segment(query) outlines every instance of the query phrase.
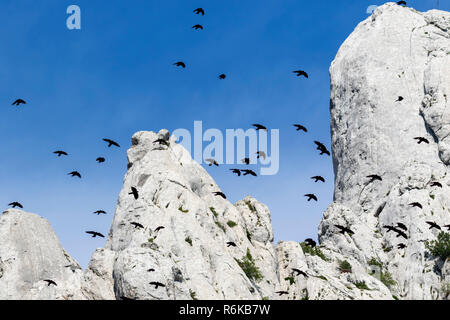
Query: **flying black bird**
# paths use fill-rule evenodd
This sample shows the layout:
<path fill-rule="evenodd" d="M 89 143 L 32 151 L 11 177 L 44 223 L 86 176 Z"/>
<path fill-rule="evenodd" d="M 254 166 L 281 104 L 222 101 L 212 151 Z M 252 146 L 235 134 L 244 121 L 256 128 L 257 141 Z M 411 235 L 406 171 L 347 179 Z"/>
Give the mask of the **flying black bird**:
<path fill-rule="evenodd" d="M 293 71 L 293 73 L 296 73 L 297 77 L 304 76 L 305 78 L 309 78 L 309 76 L 305 71 L 301 70 L 295 70 L 297 71 Z"/>
<path fill-rule="evenodd" d="M 135 227 L 135 229 L 139 228 L 140 229 L 145 227 L 141 224 L 136 222 L 133 222 L 129 223 Z"/>
<path fill-rule="evenodd" d="M 203 30 L 203 26 L 199 24 L 195 25 L 192 27 L 192 28 L 196 30 L 200 30 L 198 29 Z"/>
<path fill-rule="evenodd" d="M 284 295 L 288 295 L 290 293 L 286 291 L 278 291 L 274 293 L 278 294 L 280 296 Z"/>
<path fill-rule="evenodd" d="M 257 154 L 257 159 L 260 159 L 261 157 L 265 160 L 267 156 L 265 152 L 263 151 L 259 151 L 255 154 Z"/>
<path fill-rule="evenodd" d="M 413 139 L 418 141 L 418 144 L 421 144 L 423 142 L 427 144 L 429 144 L 429 140 L 425 139 L 427 138 L 421 137 L 417 137 Z"/>
<path fill-rule="evenodd" d="M 221 80 L 222 80 L 226 79 L 226 75 L 224 74 L 220 74 L 218 78 Z"/>
<path fill-rule="evenodd" d="M 398 0 L 397 5 L 401 5 L 406 6 L 407 5 L 406 1 L 399 1 Z"/>
<path fill-rule="evenodd" d="M 306 194 L 303 196 L 308 197 L 308 201 L 307 199 L 308 202 L 312 200 L 316 201 L 316 202 L 318 201 L 317 197 L 313 194 Z"/>
<path fill-rule="evenodd" d="M 230 169 L 230 171 L 231 171 L 239 176 L 241 176 L 241 171 L 238 169 Z"/>
<path fill-rule="evenodd" d="M 439 229 L 437 230 L 441 230 L 441 227 L 437 224 L 434 222 L 428 221 L 426 222 L 429 226 L 430 224 L 430 229 L 429 227 L 430 230 L 434 228 Z"/>
<path fill-rule="evenodd" d="M 314 239 L 308 238 L 304 240 L 304 243 L 309 246 L 313 248 L 316 247 L 316 241 L 312 240 Z"/>
<path fill-rule="evenodd" d="M 107 214 L 106 211 L 102 210 L 99 210 L 95 212 L 93 213 L 99 215 L 102 214 Z"/>
<path fill-rule="evenodd" d="M 308 132 L 307 128 L 304 126 L 299 124 L 295 124 L 292 126 L 296 127 L 296 131 L 301 131 Z"/>
<path fill-rule="evenodd" d="M 443 227 L 448 229 L 449 232 L 450 230 L 450 225 L 446 225 Z"/>
<path fill-rule="evenodd" d="M 12 105 L 19 106 L 21 104 L 26 104 L 26 101 L 25 101 L 21 99 L 16 99 L 18 100 L 14 101 Z"/>
<path fill-rule="evenodd" d="M 155 232 L 159 232 L 161 230 L 166 228 L 164 226 L 160 226 L 156 228 L 155 231 Z"/>
<path fill-rule="evenodd" d="M 245 169 L 243 170 L 242 171 L 244 176 L 249 175 L 255 176 L 256 178 L 257 174 L 252 170 L 249 170 Z"/>
<path fill-rule="evenodd" d="M 98 232 L 92 231 L 86 231 L 86 233 L 92 235 L 93 238 L 96 238 L 98 236 L 104 238 L 104 235 Z"/>
<path fill-rule="evenodd" d="M 150 282 L 150 285 L 154 285 L 156 290 L 157 289 L 159 288 L 157 287 L 165 287 L 165 285 L 159 282 Z"/>
<path fill-rule="evenodd" d="M 409 230 L 408 229 L 403 223 L 397 223 L 397 227 L 405 231 Z"/>
<path fill-rule="evenodd" d="M 42 280 L 48 283 L 48 286 L 52 285 L 57 286 L 56 282 L 52 280 L 46 279 L 48 280 Z"/>
<path fill-rule="evenodd" d="M 67 153 L 63 151 L 56 151 L 52 153 L 56 154 L 59 158 L 60 157 L 63 155 L 68 156 L 68 153 Z"/>
<path fill-rule="evenodd" d="M 115 146 L 120 148 L 120 145 L 116 142 L 110 139 L 106 139 L 106 138 L 102 140 L 108 143 L 108 147 Z"/>
<path fill-rule="evenodd" d="M 389 233 L 391 231 L 397 232 L 398 230 L 396 227 L 392 226 L 383 226 L 383 228 L 388 229 L 387 233 Z"/>
<path fill-rule="evenodd" d="M 296 273 L 296 276 L 302 275 L 307 278 L 308 276 L 306 273 L 298 269 L 294 268 L 292 268 L 292 271 Z"/>
<path fill-rule="evenodd" d="M 180 61 L 173 64 L 178 67 L 186 68 L 186 64 L 184 62 Z"/>
<path fill-rule="evenodd" d="M 226 195 L 222 192 L 214 192 L 212 193 L 216 196 L 220 196 L 225 199 L 227 199 Z"/>
<path fill-rule="evenodd" d="M 77 177 L 81 179 L 81 175 L 80 173 L 76 171 L 73 171 L 67 174 L 70 175 L 73 177 Z"/>
<path fill-rule="evenodd" d="M 313 176 L 315 177 L 311 177 L 311 179 L 314 179 L 317 184 L 318 181 L 325 182 L 325 179 L 323 177 L 319 176 Z"/>
<path fill-rule="evenodd" d="M 412 202 L 414 203 L 410 203 L 409 206 L 421 208 L 419 209 L 423 209 L 423 206 L 418 202 Z"/>
<path fill-rule="evenodd" d="M 198 8 L 193 11 L 195 14 L 202 14 L 204 17 L 205 13 L 205 12 L 203 8 Z"/>
<path fill-rule="evenodd" d="M 264 126 L 260 124 L 253 124 L 253 125 L 256 129 L 257 130 L 262 130 L 267 131 L 267 128 Z"/>
<path fill-rule="evenodd" d="M 340 233 L 342 234 L 349 233 L 347 234 L 352 235 L 355 233 L 352 230 L 346 227 L 344 227 L 340 225 L 336 225 L 334 226 L 340 230 L 339 234 Z"/>
<path fill-rule="evenodd" d="M 329 151 L 328 150 L 325 145 L 318 141 L 314 141 L 314 142 L 317 146 L 317 150 L 319 150 L 321 152 L 320 155 L 326 154 L 330 156 L 331 155 Z"/>
<path fill-rule="evenodd" d="M 212 165 L 219 166 L 218 162 L 214 159 L 205 159 L 205 160 L 211 168 Z"/>
<path fill-rule="evenodd" d="M 408 239 L 407 235 L 402 231 L 397 229 L 394 229 L 396 230 L 392 230 L 397 233 L 397 238 L 401 236 L 402 237 L 405 239 Z"/>
<path fill-rule="evenodd" d="M 139 194 L 137 189 L 135 187 L 131 187 L 131 193 L 130 191 L 129 195 L 133 195 L 136 200 L 139 198 Z"/>
<path fill-rule="evenodd" d="M 241 160 L 242 162 L 243 163 L 247 165 L 251 164 L 250 163 L 250 159 L 249 158 L 245 158 Z"/>
<path fill-rule="evenodd" d="M 377 180 L 382 181 L 382 180 L 381 176 L 377 175 L 370 175 L 366 177 L 370 179 L 371 179 L 369 183 L 371 183 Z"/>
<path fill-rule="evenodd" d="M 227 243 L 227 247 L 233 246 L 231 247 L 237 247 L 236 243 L 232 242 L 227 242 L 226 245 Z"/>
<path fill-rule="evenodd" d="M 165 146 L 169 147 L 169 142 L 163 139 L 158 139 L 153 142 L 154 144 L 157 143 L 161 145 L 165 145 Z"/>
<path fill-rule="evenodd" d="M 106 159 L 102 157 L 99 157 L 95 160 L 99 163 L 103 163 L 107 160 Z"/>
<path fill-rule="evenodd" d="M 401 96 L 399 96 L 397 100 L 396 101 L 396 102 L 400 102 L 404 100 L 405 99 Z"/>
<path fill-rule="evenodd" d="M 406 248 L 406 245 L 404 244 L 398 244 L 397 247 L 398 249 L 402 249 Z"/>
<path fill-rule="evenodd" d="M 146 271 L 148 272 L 155 272 L 155 269 L 153 268 L 151 268 Z"/>
<path fill-rule="evenodd" d="M 22 209 L 23 209 L 23 207 L 21 203 L 17 202 L 13 202 L 9 204 L 8 205 L 8 206 L 12 206 L 12 208 L 14 208 L 18 207 Z"/>
<path fill-rule="evenodd" d="M 443 187 L 441 183 L 439 182 L 432 182 L 431 185 L 431 187 L 437 187 L 442 188 Z"/>

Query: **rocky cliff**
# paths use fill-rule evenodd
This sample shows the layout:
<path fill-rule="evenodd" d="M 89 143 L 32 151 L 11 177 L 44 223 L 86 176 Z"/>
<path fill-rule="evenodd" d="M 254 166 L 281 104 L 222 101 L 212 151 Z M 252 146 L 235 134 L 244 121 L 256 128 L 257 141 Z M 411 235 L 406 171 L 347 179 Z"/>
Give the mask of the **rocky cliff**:
<path fill-rule="evenodd" d="M 331 127 L 335 180 L 334 201 L 326 211 L 319 227 L 320 246 L 314 247 L 294 242 L 274 244 L 270 213 L 265 205 L 250 197 L 234 203 L 213 194 L 221 189 L 206 172 L 167 131 L 135 133 L 128 154 L 129 165 L 105 249 L 95 251 L 88 267 L 85 271 L 65 252 L 47 221 L 35 215 L 16 210 L 9 210 L 0 215 L 0 299 L 367 299 L 445 299 L 449 297 L 450 263 L 429 253 L 424 241 L 436 239 L 439 231 L 425 223 L 432 221 L 441 226 L 450 223 L 450 178 L 448 167 L 450 160 L 448 95 L 450 88 L 450 14 L 442 11 L 419 12 L 390 3 L 376 9 L 371 17 L 361 23 L 341 47 L 331 67 Z M 385 228 L 398 223 L 405 225 L 404 238 Z M 168 140 L 168 146 L 153 144 L 156 139 Z M 353 232 L 340 233 L 336 225 L 347 227 Z M 416 137 L 426 138 L 430 143 L 417 144 Z M 139 192 L 137 200 L 131 193 L 133 187 Z M 422 209 L 410 206 L 414 202 L 421 203 Z M 378 175 L 381 179 L 371 181 L 369 175 Z M 48 285 L 47 279 L 55 281 L 58 285 Z M 287 295 L 279 296 L 276 291 L 286 291 Z M 293 268 L 303 271 L 304 275 L 293 272 Z"/>

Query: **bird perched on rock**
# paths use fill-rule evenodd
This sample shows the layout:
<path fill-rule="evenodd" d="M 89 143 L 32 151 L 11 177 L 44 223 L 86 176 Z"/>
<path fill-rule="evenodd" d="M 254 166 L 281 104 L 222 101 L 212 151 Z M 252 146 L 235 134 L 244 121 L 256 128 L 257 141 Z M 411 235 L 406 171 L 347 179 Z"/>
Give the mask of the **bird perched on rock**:
<path fill-rule="evenodd" d="M 339 233 L 343 234 L 348 233 L 349 235 L 353 235 L 355 233 L 352 230 L 346 227 L 340 225 L 336 225 L 334 226 L 340 230 Z"/>
<path fill-rule="evenodd" d="M 316 183 L 319 181 L 323 182 L 324 183 L 325 183 L 325 179 L 321 176 L 313 176 L 315 177 L 311 177 L 311 179 L 314 179 Z"/>
<path fill-rule="evenodd" d="M 317 203 L 318 199 L 316 196 L 317 195 L 311 194 L 306 194 L 303 196 L 308 197 L 308 201 L 307 199 L 308 202 L 312 200 L 316 201 Z"/>
<path fill-rule="evenodd" d="M 233 246 L 231 247 L 237 247 L 236 243 L 230 241 L 230 242 L 225 243 L 227 244 L 227 247 Z"/>
<path fill-rule="evenodd" d="M 173 64 L 174 65 L 178 67 L 186 68 L 186 64 L 184 62 L 180 61 Z"/>
<path fill-rule="evenodd" d="M 312 247 L 312 248 L 316 247 L 316 241 L 312 240 L 314 239 L 308 238 L 304 240 L 304 243 L 308 246 Z"/>
<path fill-rule="evenodd" d="M 296 277 L 297 276 L 301 275 L 307 278 L 308 276 L 306 273 L 298 269 L 294 268 L 292 268 L 292 271 L 296 273 Z"/>
<path fill-rule="evenodd" d="M 56 282 L 52 280 L 48 279 L 44 280 L 42 280 L 48 283 L 48 286 L 52 285 L 57 286 Z"/>
<path fill-rule="evenodd" d="M 203 30 L 203 26 L 199 24 L 197 24 L 192 27 L 192 28 L 196 30 Z"/>
<path fill-rule="evenodd" d="M 110 139 L 105 138 L 105 139 L 102 140 L 108 143 L 108 147 L 113 147 L 111 146 L 119 147 L 120 149 L 120 145 L 116 142 Z"/>
<path fill-rule="evenodd" d="M 397 5 L 403 6 L 406 6 L 407 5 L 406 1 L 399 1 L 398 0 Z"/>
<path fill-rule="evenodd" d="M 139 194 L 137 189 L 135 187 L 131 187 L 131 193 L 130 191 L 129 195 L 133 195 L 136 200 L 139 198 Z"/>
<path fill-rule="evenodd" d="M 107 214 L 106 211 L 102 210 L 97 210 L 99 211 L 95 211 L 94 214 L 100 215 L 101 214 Z"/>
<path fill-rule="evenodd" d="M 141 224 L 136 222 L 133 222 L 129 223 L 135 227 L 135 229 L 140 228 L 138 229 L 142 229 L 145 227 Z"/>
<path fill-rule="evenodd" d="M 205 14 L 205 12 L 203 8 L 198 8 L 193 11 L 195 14 L 201 14 L 203 17 Z"/>
<path fill-rule="evenodd" d="M 219 163 L 214 159 L 205 159 L 205 163 L 206 161 L 210 167 L 213 166 L 213 165 L 218 167 L 219 165 Z"/>
<path fill-rule="evenodd" d="M 301 70 L 297 70 L 292 72 L 294 73 L 298 76 L 296 77 L 304 76 L 305 78 L 309 78 L 309 76 L 305 71 Z"/>
<path fill-rule="evenodd" d="M 255 176 L 256 178 L 257 174 L 252 170 L 249 170 L 245 169 L 241 171 L 243 172 L 243 176 L 250 175 Z"/>
<path fill-rule="evenodd" d="M 308 132 L 307 128 L 304 126 L 299 124 L 295 124 L 292 126 L 296 127 L 296 131 L 304 131 L 305 133 Z"/>
<path fill-rule="evenodd" d="M 437 223 L 429 221 L 425 222 L 431 227 L 429 228 L 430 230 L 434 228 L 440 230 L 441 230 L 441 228 Z"/>
<path fill-rule="evenodd" d="M 419 141 L 416 143 L 421 144 L 422 142 L 428 144 L 429 144 L 429 140 L 425 139 L 427 138 L 421 137 L 417 137 L 413 139 Z"/>
<path fill-rule="evenodd" d="M 226 195 L 222 192 L 214 192 L 212 193 L 216 196 L 220 196 L 225 199 L 227 199 Z"/>
<path fill-rule="evenodd" d="M 410 203 L 409 206 L 416 207 L 422 209 L 423 209 L 423 206 L 418 202 L 412 202 L 414 203 Z"/>
<path fill-rule="evenodd" d="M 86 231 L 86 233 L 92 235 L 93 239 L 94 238 L 98 237 L 96 236 L 104 238 L 104 235 L 98 232 L 92 231 Z"/>
<path fill-rule="evenodd" d="M 22 99 L 18 99 L 11 104 L 14 106 L 20 106 L 22 104 L 27 104 L 25 103 L 27 102 Z"/>
<path fill-rule="evenodd" d="M 57 151 L 53 152 L 55 154 L 59 157 L 63 156 L 61 155 L 67 156 L 69 156 L 67 155 L 69 154 L 64 151 Z"/>
<path fill-rule="evenodd" d="M 150 285 L 154 285 L 156 290 L 157 289 L 159 288 L 157 287 L 165 287 L 165 285 L 159 282 L 150 282 Z"/>
<path fill-rule="evenodd" d="M 218 78 L 221 80 L 222 80 L 226 79 L 226 75 L 224 74 L 220 74 Z"/>
<path fill-rule="evenodd" d="M 382 181 L 382 180 L 381 176 L 377 175 L 370 175 L 366 177 L 370 179 L 369 183 L 371 183 L 378 180 L 378 181 Z"/>
<path fill-rule="evenodd" d="M 264 126 L 260 124 L 254 124 L 252 125 L 256 128 L 257 132 L 259 130 L 267 131 L 267 128 Z"/>
<path fill-rule="evenodd" d="M 164 139 L 158 139 L 153 142 L 154 144 L 158 143 L 160 145 L 164 145 L 168 147 L 169 147 L 169 142 Z"/>
<path fill-rule="evenodd" d="M 9 203 L 8 206 L 11 206 L 13 208 L 18 208 L 16 207 L 23 209 L 23 207 L 21 203 L 17 202 L 11 202 L 13 203 Z"/>
<path fill-rule="evenodd" d="M 441 183 L 439 182 L 432 182 L 431 185 L 431 187 L 437 187 L 442 188 L 443 187 Z"/>
<path fill-rule="evenodd" d="M 106 159 L 102 157 L 99 157 L 95 160 L 99 163 L 103 163 L 107 160 Z"/>
<path fill-rule="evenodd" d="M 70 175 L 73 177 L 77 177 L 81 179 L 82 178 L 81 174 L 77 171 L 73 171 L 67 174 Z"/>
<path fill-rule="evenodd" d="M 238 169 L 230 169 L 230 171 L 231 171 L 239 176 L 241 176 L 241 171 Z"/>

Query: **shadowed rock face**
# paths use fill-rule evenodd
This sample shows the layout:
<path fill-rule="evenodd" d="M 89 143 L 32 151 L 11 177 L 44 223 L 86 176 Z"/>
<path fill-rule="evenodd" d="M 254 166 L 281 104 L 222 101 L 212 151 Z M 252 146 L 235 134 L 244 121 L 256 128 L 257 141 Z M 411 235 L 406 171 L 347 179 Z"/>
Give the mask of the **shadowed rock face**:
<path fill-rule="evenodd" d="M 390 3 L 376 9 L 372 16 L 360 24 L 342 46 L 331 67 L 331 126 L 335 181 L 335 200 L 326 211 L 319 227 L 320 246 L 312 249 L 295 242 L 281 242 L 274 247 L 270 212 L 265 205 L 250 197 L 233 204 L 212 194 L 221 190 L 211 177 L 167 131 L 135 133 L 128 154 L 128 168 L 105 249 L 96 250 L 86 271 L 65 252 L 47 221 L 33 214 L 11 209 L 0 215 L 0 299 L 114 299 L 122 297 L 134 299 L 393 299 L 449 299 L 450 264 L 428 254 L 423 241 L 436 239 L 438 231 L 429 229 L 425 221 L 434 221 L 441 225 L 450 224 L 450 178 L 447 167 L 450 161 L 448 100 L 450 81 L 450 14 L 439 11 L 422 13 Z M 399 222 L 408 226 L 407 241 L 382 227 Z M 335 224 L 351 228 L 355 235 L 339 234 Z M 367 175 L 379 174 L 384 180 L 369 183 Z M 431 144 L 417 144 L 414 137 L 426 137 Z M 169 147 L 152 143 L 158 139 L 169 141 Z M 139 200 L 130 195 L 132 186 L 139 191 Z M 423 209 L 409 207 L 410 202 L 421 202 Z M 48 286 L 44 279 L 54 280 L 58 286 Z M 430 186 L 433 181 L 441 182 L 443 188 Z M 149 282 L 156 282 L 166 285 L 157 289 Z M 282 290 L 290 294 L 280 297 L 274 292 Z M 307 276 L 294 274 L 293 268 L 303 271 Z M 396 249 L 399 242 L 407 245 L 406 249 Z M 234 242 L 237 246 L 227 246 L 227 242 Z M 131 224 L 140 223 L 142 229 Z"/>

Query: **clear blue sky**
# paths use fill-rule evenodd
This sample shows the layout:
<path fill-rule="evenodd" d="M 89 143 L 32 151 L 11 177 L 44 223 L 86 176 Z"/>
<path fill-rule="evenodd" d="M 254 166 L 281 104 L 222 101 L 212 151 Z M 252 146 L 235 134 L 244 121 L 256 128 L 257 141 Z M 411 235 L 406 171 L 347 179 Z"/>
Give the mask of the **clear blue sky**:
<path fill-rule="evenodd" d="M 316 237 L 318 224 L 325 209 L 332 202 L 333 174 L 331 157 L 319 157 L 312 142 L 317 139 L 330 145 L 329 113 L 329 66 L 341 44 L 359 22 L 367 18 L 366 9 L 369 5 L 383 3 L 375 1 L 226 0 L 169 0 L 113 0 L 109 1 L 91 0 L 1 0 L 0 5 L 0 36 L 2 43 L 0 54 L 0 206 L 6 209 L 8 202 L 21 201 L 26 210 L 48 218 L 67 251 L 85 267 L 94 249 L 104 246 L 104 240 L 91 239 L 83 232 L 90 229 L 108 233 L 126 169 L 126 149 L 131 145 L 131 136 L 137 131 L 181 128 L 192 129 L 194 120 L 202 120 L 204 128 L 249 128 L 253 122 L 280 129 L 280 170 L 278 175 L 239 180 L 227 170 L 231 167 L 206 168 L 233 202 L 250 194 L 270 207 L 277 240 L 303 240 L 307 237 Z M 82 12 L 82 31 L 71 31 L 66 28 L 66 8 L 72 4 L 80 5 Z M 422 11 L 435 8 L 436 0 L 408 1 L 411 6 Z M 102 140 L 105 136 L 114 139 L 122 145 L 122 149 L 108 149 Z M 309 128 L 308 134 L 299 134 L 292 128 L 292 123 L 302 123 Z M 304 68 L 310 75 L 310 80 L 295 77 L 291 71 Z M 316 192 L 319 203 L 306 203 L 303 193 Z M 314 184 L 310 177 L 319 174 L 327 179 L 326 185 Z M 51 153 L 58 149 L 67 150 L 71 157 L 58 158 Z M 182 72 L 171 64 L 180 60 L 186 61 L 188 68 Z M 26 106 L 12 107 L 11 102 L 20 97 L 29 102 Z M 84 175 L 82 180 L 68 177 L 67 173 L 76 169 Z M 207 10 L 204 17 L 191 13 L 198 6 Z M 107 163 L 99 166 L 94 160 L 99 156 L 107 157 Z M 108 216 L 96 216 L 91 213 L 99 209 L 107 210 Z M 441 0 L 441 9 L 450 10 L 450 0 Z M 191 27 L 199 22 L 206 30 L 194 31 Z M 221 72 L 229 77 L 223 81 L 216 80 Z"/>

